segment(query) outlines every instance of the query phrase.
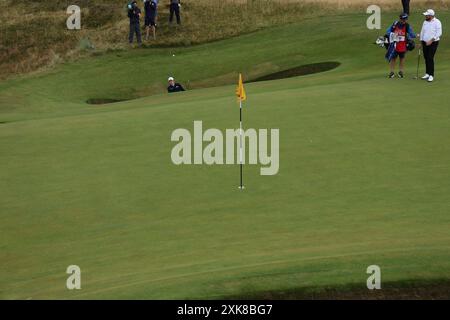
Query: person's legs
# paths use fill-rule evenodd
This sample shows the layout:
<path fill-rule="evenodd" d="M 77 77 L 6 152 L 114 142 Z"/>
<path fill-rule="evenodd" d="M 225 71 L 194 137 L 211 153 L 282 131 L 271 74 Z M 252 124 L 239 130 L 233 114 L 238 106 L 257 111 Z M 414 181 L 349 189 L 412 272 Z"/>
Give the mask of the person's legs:
<path fill-rule="evenodd" d="M 175 11 L 174 9 L 174 5 L 172 3 L 170 6 L 170 13 L 169 22 L 172 23 Z"/>
<path fill-rule="evenodd" d="M 390 73 L 388 77 L 390 78 L 394 78 L 395 76 L 395 68 L 398 55 L 397 57 L 397 55 L 391 59 L 390 64 Z"/>
<path fill-rule="evenodd" d="M 405 57 L 401 58 L 400 59 L 399 66 L 399 70 L 402 74 L 404 71 Z"/>
<path fill-rule="evenodd" d="M 145 40 L 149 41 L 147 40 L 149 40 L 150 30 L 150 26 L 147 25 L 145 28 L 146 29 L 146 33 Z"/>
<path fill-rule="evenodd" d="M 175 5 L 175 11 L 177 22 L 177 24 L 181 24 L 180 9 L 179 5 Z"/>
<path fill-rule="evenodd" d="M 428 56 L 429 64 L 429 73 L 427 72 L 429 75 L 434 77 L 435 67 L 434 63 L 434 59 L 438 46 L 439 42 L 434 42 L 433 44 L 429 46 Z"/>
<path fill-rule="evenodd" d="M 390 70 L 391 74 L 395 72 L 395 67 L 397 59 L 395 58 L 391 60 L 390 63 Z"/>
<path fill-rule="evenodd" d="M 423 53 L 424 58 L 426 67 L 426 74 L 429 75 L 430 75 L 429 58 L 429 48 L 424 41 L 422 41 L 422 45 Z"/>
<path fill-rule="evenodd" d="M 134 24 L 131 24 L 130 22 L 129 38 L 129 43 L 131 44 L 133 43 L 134 35 L 135 27 L 134 29 Z"/>
<path fill-rule="evenodd" d="M 142 43 L 141 33 L 140 28 L 140 24 L 138 23 L 136 24 L 135 25 L 135 30 L 137 38 L 137 41 L 140 46 Z"/>
<path fill-rule="evenodd" d="M 151 13 L 149 24 L 150 28 L 152 31 L 153 36 L 153 40 L 156 40 L 156 18 L 157 14 L 156 9 Z"/>
<path fill-rule="evenodd" d="M 402 0 L 403 10 L 403 12 L 408 14 L 409 16 L 410 10 L 410 0 Z"/>

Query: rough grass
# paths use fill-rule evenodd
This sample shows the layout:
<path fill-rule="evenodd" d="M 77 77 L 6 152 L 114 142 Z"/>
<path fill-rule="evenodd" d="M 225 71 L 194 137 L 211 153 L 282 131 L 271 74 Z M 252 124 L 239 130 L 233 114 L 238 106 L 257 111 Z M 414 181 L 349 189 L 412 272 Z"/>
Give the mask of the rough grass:
<path fill-rule="evenodd" d="M 38 69 L 49 67 L 61 62 L 89 54 L 112 50 L 128 50 L 127 40 L 128 24 L 125 8 L 126 0 L 98 0 L 94 2 L 86 0 L 76 1 L 82 9 L 82 31 L 66 31 L 65 23 L 67 18 L 66 9 L 73 2 L 66 0 L 5 0 L 0 3 L 0 19 L 2 27 L 0 33 L 0 79 L 16 74 L 28 73 Z M 148 47 L 163 46 L 188 46 L 231 37 L 272 26 L 296 22 L 302 18 L 337 10 L 362 10 L 372 1 L 364 0 L 305 0 L 227 0 L 221 1 L 199 0 L 184 0 L 182 10 L 183 27 L 177 28 L 171 27 L 167 24 L 169 12 L 166 0 L 161 2 L 159 12 L 158 40 L 146 43 Z M 438 8 L 448 7 L 448 3 L 442 0 L 428 1 L 415 1 L 414 5 L 423 8 L 430 6 Z M 386 10 L 400 10 L 400 5 L 386 0 L 377 1 Z"/>

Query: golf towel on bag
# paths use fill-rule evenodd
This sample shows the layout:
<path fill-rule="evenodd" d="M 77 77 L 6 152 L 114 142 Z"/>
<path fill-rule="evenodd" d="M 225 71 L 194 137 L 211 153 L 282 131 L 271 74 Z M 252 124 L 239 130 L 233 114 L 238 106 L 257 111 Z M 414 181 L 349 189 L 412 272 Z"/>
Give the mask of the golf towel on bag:
<path fill-rule="evenodd" d="M 391 61 L 394 57 L 396 53 L 396 44 L 395 42 L 391 42 L 389 46 L 387 51 L 385 57 L 388 62 L 392 62 Z"/>

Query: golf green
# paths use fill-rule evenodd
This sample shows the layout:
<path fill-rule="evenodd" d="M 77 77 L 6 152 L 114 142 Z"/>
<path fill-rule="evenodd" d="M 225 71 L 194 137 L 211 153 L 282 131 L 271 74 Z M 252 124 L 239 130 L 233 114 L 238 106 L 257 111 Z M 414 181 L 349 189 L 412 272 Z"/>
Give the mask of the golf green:
<path fill-rule="evenodd" d="M 414 79 L 418 52 L 409 53 L 405 79 L 388 79 L 384 50 L 372 44 L 383 31 L 365 29 L 365 14 L 342 14 L 269 29 L 218 42 L 183 48 L 142 49 L 113 52 L 65 64 L 49 71 L 0 82 L 0 299 L 89 299 L 112 298 L 155 299 L 240 297 L 269 292 L 320 290 L 327 288 L 366 288 L 367 266 L 380 265 L 383 283 L 405 285 L 450 280 L 450 90 L 450 43 L 444 39 L 437 54 L 436 81 L 431 84 Z M 245 128 L 275 128 L 280 130 L 280 170 L 276 176 L 260 176 L 259 165 L 244 166 L 245 191 L 240 191 L 238 165 L 174 165 L 171 160 L 171 132 L 181 127 L 192 131 L 194 120 L 202 120 L 204 128 L 239 128 L 239 110 L 234 93 L 238 71 L 249 79 L 304 65 L 331 61 L 340 62 L 340 67 L 326 72 L 286 79 L 245 84 L 248 98 L 243 108 Z M 81 290 L 66 289 L 67 266 L 76 264 L 81 270 Z M 192 90 L 170 96 L 162 92 L 169 74 Z M 87 105 L 88 99 L 109 99 L 123 101 L 104 105 Z M 410 21 L 417 32 L 422 26 L 418 13 Z M 450 19 L 449 13 L 439 15 L 442 21 Z"/>

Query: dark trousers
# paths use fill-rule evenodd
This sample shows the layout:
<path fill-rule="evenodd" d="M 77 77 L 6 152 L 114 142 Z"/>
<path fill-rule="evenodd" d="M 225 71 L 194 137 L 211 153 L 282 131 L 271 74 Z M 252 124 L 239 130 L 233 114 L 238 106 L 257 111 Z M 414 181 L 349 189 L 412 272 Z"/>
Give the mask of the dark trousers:
<path fill-rule="evenodd" d="M 129 40 L 129 44 L 133 43 L 134 35 L 135 33 L 137 38 L 138 44 L 141 44 L 142 42 L 141 36 L 140 25 L 139 23 L 130 23 Z"/>
<path fill-rule="evenodd" d="M 182 23 L 181 22 L 180 12 L 180 8 L 178 4 L 171 4 L 170 7 L 170 17 L 169 21 L 172 22 L 173 20 L 174 14 L 176 15 L 177 23 L 178 24 Z"/>
<path fill-rule="evenodd" d="M 426 46 L 426 42 L 422 41 L 423 52 L 426 65 L 426 73 L 434 77 L 435 66 L 434 63 L 434 57 L 438 47 L 439 43 L 439 41 L 433 42 L 430 46 Z"/>
<path fill-rule="evenodd" d="M 408 14 L 409 16 L 410 10 L 410 0 L 402 0 L 403 10 L 403 12 Z"/>

